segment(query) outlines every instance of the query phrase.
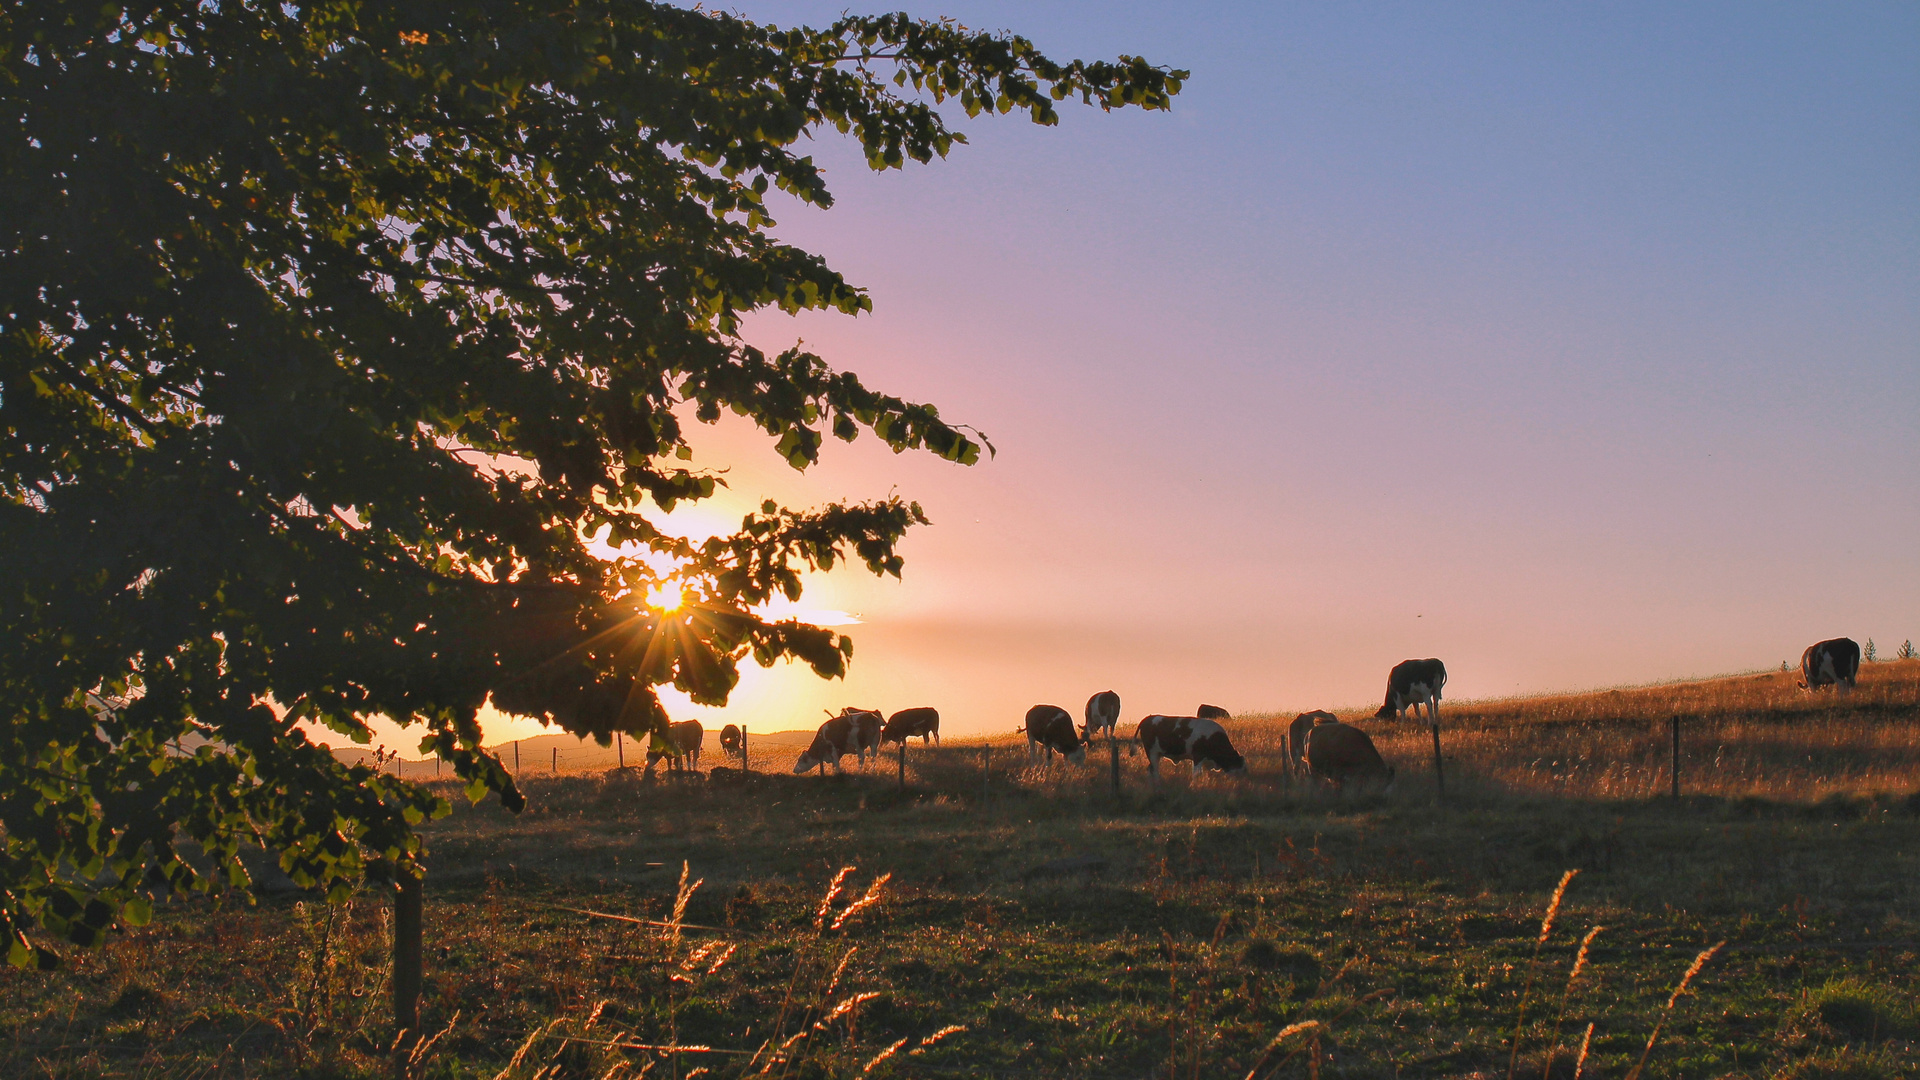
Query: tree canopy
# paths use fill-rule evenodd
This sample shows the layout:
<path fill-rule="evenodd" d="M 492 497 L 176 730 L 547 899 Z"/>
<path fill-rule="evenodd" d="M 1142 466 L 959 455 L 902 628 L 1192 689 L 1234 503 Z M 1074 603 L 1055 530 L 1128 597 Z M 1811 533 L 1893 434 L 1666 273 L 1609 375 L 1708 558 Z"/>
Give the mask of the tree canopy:
<path fill-rule="evenodd" d="M 263 844 L 296 881 L 338 894 L 417 855 L 416 824 L 448 807 L 427 787 L 341 761 L 302 734 L 303 721 L 364 741 L 370 716 L 421 726 L 421 749 L 449 762 L 473 796 L 521 805 L 510 776 L 481 746 L 476 714 L 486 702 L 600 739 L 665 724 L 653 688 L 671 683 L 702 703 L 725 703 L 741 660 L 801 659 L 824 677 L 843 673 L 851 644 L 833 631 L 753 613 L 773 596 L 797 597 L 803 572 L 857 559 L 874 573 L 899 574 L 898 540 L 925 515 L 902 499 L 795 510 L 767 502 L 731 535 L 693 544 L 660 531 L 660 512 L 714 493 L 717 476 L 692 468 L 686 423 L 746 416 L 796 469 L 814 464 L 827 434 L 975 462 L 985 440 L 925 405 L 878 392 L 799 346 L 770 356 L 740 338 L 741 315 L 757 308 L 867 310 L 869 297 L 818 258 L 769 235 L 768 191 L 826 208 L 832 195 L 800 140 L 830 128 L 856 139 L 876 170 L 932 160 L 963 140 L 947 114 L 1019 111 L 1050 125 L 1059 102 L 1165 109 L 1185 74 L 1139 60 L 1055 63 L 1022 38 L 898 15 L 842 18 L 824 29 L 785 29 L 637 0 L 91 4 L 23 1 L 0 7 L 0 461 L 1 916 L 14 964 L 57 962 L 30 929 L 90 945 L 116 921 L 141 922 L 155 893 L 243 885 L 242 845 Z M 592 536 L 651 556 L 606 562 L 588 548 Z M 667 612 L 645 598 L 671 584 L 688 602 Z"/>

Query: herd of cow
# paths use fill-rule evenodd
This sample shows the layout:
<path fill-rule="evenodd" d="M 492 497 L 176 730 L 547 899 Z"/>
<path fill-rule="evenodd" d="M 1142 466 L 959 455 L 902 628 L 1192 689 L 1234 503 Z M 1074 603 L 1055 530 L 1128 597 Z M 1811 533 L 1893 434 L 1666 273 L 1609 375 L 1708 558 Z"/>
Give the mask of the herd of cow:
<path fill-rule="evenodd" d="M 1298 715 L 1288 726 L 1286 764 L 1341 789 L 1352 783 L 1379 784 L 1391 791 L 1396 770 L 1386 764 L 1366 732 L 1323 710 Z M 793 768 L 796 775 L 832 766 L 838 773 L 842 758 L 853 755 L 864 768 L 869 755 L 877 758 L 883 745 L 916 737 L 935 744 L 939 743 L 939 713 L 932 707 L 907 708 L 884 718 L 878 710 L 849 708 L 823 723 Z M 1192 716 L 1150 715 L 1138 722 L 1127 753 L 1145 752 L 1149 777 L 1156 781 L 1161 760 L 1188 762 L 1195 778 L 1208 766 L 1228 774 L 1245 773 L 1246 763 L 1219 721 L 1232 719 L 1224 709 L 1202 703 Z M 1050 704 L 1034 705 L 1025 716 L 1029 763 L 1052 760 L 1056 753 L 1075 764 L 1084 764 L 1087 746 L 1102 734 L 1113 745 L 1120 716 L 1120 696 L 1109 689 L 1089 698 L 1080 726 L 1065 708 Z M 1405 660 L 1390 671 L 1385 699 L 1375 719 L 1401 719 L 1412 709 L 1414 718 L 1435 726 L 1447 672 L 1440 659 Z M 1820 641 L 1803 652 L 1800 688 L 1854 688 L 1860 661 L 1860 647 L 1849 638 Z M 666 737 L 656 737 L 647 754 L 648 772 L 663 758 L 674 768 L 697 767 L 704 731 L 697 720 L 672 724 Z M 743 731 L 730 723 L 721 732 L 722 751 L 738 755 L 744 750 Z"/>

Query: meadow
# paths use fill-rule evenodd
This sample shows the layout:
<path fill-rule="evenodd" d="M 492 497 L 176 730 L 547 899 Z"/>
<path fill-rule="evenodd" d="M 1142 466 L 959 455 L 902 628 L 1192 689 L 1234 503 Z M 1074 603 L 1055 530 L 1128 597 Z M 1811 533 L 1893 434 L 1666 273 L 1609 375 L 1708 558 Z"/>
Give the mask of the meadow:
<path fill-rule="evenodd" d="M 1082 766 L 1030 766 L 1011 739 L 910 747 L 904 787 L 893 755 L 843 776 L 790 776 L 791 742 L 753 743 L 751 776 L 710 752 L 702 779 L 523 769 L 526 813 L 466 805 L 430 828 L 424 1027 L 438 1039 L 399 1069 L 418 1077 L 824 1076 L 1175 1077 L 1630 1077 L 1870 1078 L 1920 1074 L 1920 662 L 1870 664 L 1854 694 L 1803 694 L 1781 673 L 1442 707 L 1446 798 L 1436 799 L 1425 727 L 1354 715 L 1401 774 L 1393 792 L 1331 795 L 1284 770 L 1281 717 L 1237 717 L 1228 726 L 1251 766 L 1245 779 L 1167 769 L 1154 787 L 1122 750 L 1123 791 L 1113 795 L 1104 745 Z M 385 999 L 388 906 L 374 894 L 332 909 L 263 875 L 263 899 L 180 902 L 57 973 L 0 976 L 0 1073 L 45 1077 L 393 1076 Z M 1682 796 L 1671 797 L 1671 717 L 1680 716 Z"/>

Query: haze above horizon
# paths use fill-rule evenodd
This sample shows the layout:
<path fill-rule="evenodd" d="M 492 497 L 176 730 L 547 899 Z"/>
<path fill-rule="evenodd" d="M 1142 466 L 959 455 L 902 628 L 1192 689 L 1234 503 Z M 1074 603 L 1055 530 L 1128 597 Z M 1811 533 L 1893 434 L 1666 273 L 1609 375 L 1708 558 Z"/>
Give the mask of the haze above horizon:
<path fill-rule="evenodd" d="M 1092 692 L 1118 689 L 1128 718 L 1215 702 L 1237 713 L 1377 701 L 1389 666 L 1410 656 L 1446 659 L 1449 697 L 1484 698 L 1771 667 L 1822 637 L 1874 638 L 1887 655 L 1920 625 L 1920 126 L 1920 8 L 1904 5 L 1553 9 L 1525 6 L 1026 5 L 968 2 L 908 11 L 1026 35 L 1056 60 L 1134 54 L 1193 73 L 1171 114 L 1117 115 L 1065 104 L 1056 130 L 1008 117 L 955 121 L 971 142 L 934 165 L 875 175 L 837 135 L 812 147 L 838 200 L 830 212 L 776 204 L 777 236 L 818 253 L 873 296 L 872 317 L 757 315 L 748 337 L 769 350 L 804 340 L 838 367 L 986 431 L 1000 453 L 975 468 L 830 441 L 819 468 L 794 475 L 760 435 L 729 423 L 696 433 L 699 467 L 728 468 L 729 491 L 678 522 L 729 521 L 767 496 L 804 502 L 900 495 L 920 501 L 936 524 L 908 537 L 904 582 L 877 581 L 855 567 L 813 580 L 800 608 L 857 616 L 852 673 L 831 685 L 798 668 L 748 673 L 727 711 L 668 702 L 675 719 L 744 720 L 761 731 L 813 725 L 823 708 L 937 706 L 955 734 L 1010 730 L 1037 701 L 1078 710 Z M 785 25 L 832 21 L 843 3 L 740 3 L 745 18 Z M 489 741 L 541 734 L 537 724 L 494 718 Z"/>

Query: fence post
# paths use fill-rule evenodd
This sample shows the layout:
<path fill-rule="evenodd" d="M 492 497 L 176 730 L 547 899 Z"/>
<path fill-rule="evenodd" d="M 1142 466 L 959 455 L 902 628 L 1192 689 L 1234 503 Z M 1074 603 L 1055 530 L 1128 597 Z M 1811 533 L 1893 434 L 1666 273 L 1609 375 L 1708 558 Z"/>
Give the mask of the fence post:
<path fill-rule="evenodd" d="M 422 878 L 416 868 L 397 866 L 395 872 L 392 989 L 396 1030 L 413 1031 L 418 1036 L 418 1004 L 422 981 Z"/>
<path fill-rule="evenodd" d="M 982 800 L 986 798 L 988 792 L 990 776 L 990 766 L 991 744 L 983 744 L 982 751 Z"/>
<path fill-rule="evenodd" d="M 515 739 L 514 746 L 514 774 L 516 781 L 519 777 L 521 767 L 520 758 L 520 741 Z"/>
<path fill-rule="evenodd" d="M 1120 763 L 1117 742 L 1110 728 L 1109 733 L 1109 741 L 1111 765 L 1111 783 L 1113 794 L 1117 800 L 1121 795 L 1121 786 Z"/>
<path fill-rule="evenodd" d="M 905 787 L 905 773 L 906 753 L 907 749 L 905 737 L 903 733 L 899 746 L 898 757 L 898 782 L 899 790 L 904 791 Z"/>
<path fill-rule="evenodd" d="M 742 774 L 751 772 L 748 755 L 748 734 L 747 725 L 741 724 L 741 733 L 740 748 L 742 763 Z"/>
<path fill-rule="evenodd" d="M 1677 714 L 1670 717 L 1671 735 L 1671 779 L 1672 797 L 1677 800 L 1680 796 L 1680 719 Z"/>
<path fill-rule="evenodd" d="M 557 757 L 558 751 L 557 746 L 552 748 L 552 754 L 550 767 L 550 771 L 557 774 Z"/>
<path fill-rule="evenodd" d="M 622 733 L 616 732 L 617 767 L 624 770 L 624 745 Z"/>
<path fill-rule="evenodd" d="M 1436 781 L 1436 801 L 1444 799 L 1444 774 L 1443 769 L 1440 738 L 1437 723 L 1429 723 L 1432 742 L 1433 758 Z"/>

